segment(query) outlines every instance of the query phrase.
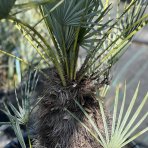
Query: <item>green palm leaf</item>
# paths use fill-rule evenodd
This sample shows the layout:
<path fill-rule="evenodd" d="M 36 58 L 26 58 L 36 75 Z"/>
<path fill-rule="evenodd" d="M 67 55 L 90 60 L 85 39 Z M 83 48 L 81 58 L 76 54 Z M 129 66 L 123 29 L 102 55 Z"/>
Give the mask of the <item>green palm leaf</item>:
<path fill-rule="evenodd" d="M 133 96 L 133 97 L 130 102 L 129 106 L 127 110 L 125 110 L 126 96 L 126 83 L 125 85 L 123 99 L 120 107 L 119 103 L 120 95 L 119 90 L 120 90 L 118 86 L 116 90 L 116 95 L 115 99 L 112 124 L 111 130 L 108 126 L 107 123 L 108 123 L 107 119 L 105 115 L 104 108 L 100 98 L 100 95 L 104 98 L 107 92 L 108 88 L 104 87 L 103 91 L 99 94 L 98 92 L 97 95 L 99 104 L 103 122 L 105 133 L 106 139 L 103 138 L 96 126 L 94 122 L 91 118 L 78 102 L 76 102 L 77 104 L 88 119 L 94 129 L 96 133 L 91 132 L 93 131 L 88 130 L 88 127 L 81 122 L 80 121 L 74 114 L 67 110 L 73 117 L 81 123 L 83 127 L 85 127 L 96 140 L 105 148 L 121 148 L 125 146 L 134 140 L 141 135 L 147 132 L 148 130 L 148 128 L 147 127 L 140 131 L 141 132 L 134 133 L 136 130 L 148 116 L 148 112 L 147 112 L 142 116 L 140 120 L 136 120 L 141 112 L 143 107 L 147 103 L 148 99 L 148 92 L 145 96 L 137 109 L 134 113 L 132 112 L 134 108 L 135 102 L 138 96 L 139 89 L 140 83 L 139 83 Z M 99 139 L 96 138 L 96 134 L 98 135 Z M 130 119 L 129 117 L 132 113 L 132 117 Z M 119 110 L 119 114 L 118 112 Z"/>
<path fill-rule="evenodd" d="M 19 123 L 20 124 L 26 125 L 29 121 L 29 118 L 32 110 L 31 103 L 31 97 L 36 87 L 38 81 L 37 72 L 35 72 L 35 74 L 30 73 L 28 80 L 24 85 L 25 86 L 21 86 L 21 96 L 18 97 L 16 89 L 15 92 L 15 96 L 17 107 L 16 107 L 10 102 L 4 103 L 5 109 L 7 110 L 1 110 L 7 115 L 9 115 L 7 116 L 14 119 L 14 120 L 16 119 Z M 32 81 L 31 82 L 32 75 L 34 76 Z M 13 114 L 10 112 L 9 107 L 13 113 Z M 18 100 L 20 100 L 19 97 L 21 97 L 21 101 Z"/>
<path fill-rule="evenodd" d="M 125 5 L 124 9 L 121 13 L 119 12 L 120 6 L 120 0 L 117 9 L 117 14 L 115 17 L 111 17 L 110 15 L 112 8 L 112 4 L 109 4 L 109 1 L 102 2 L 101 0 L 68 0 L 47 1 L 41 0 L 43 1 L 36 1 L 24 4 L 18 4 L 24 8 L 30 6 L 30 8 L 38 7 L 42 15 L 42 19 L 37 22 L 34 26 L 32 26 L 14 17 L 10 16 L 9 15 L 8 19 L 16 23 L 17 28 L 21 31 L 24 36 L 36 50 L 42 59 L 47 63 L 48 67 L 54 65 L 60 78 L 63 85 L 66 86 L 69 82 L 76 81 L 79 83 L 84 79 L 82 78 L 87 77 L 92 80 L 98 80 L 99 77 L 107 77 L 108 72 L 112 66 L 125 52 L 131 43 L 133 36 L 143 27 L 148 24 L 148 16 L 145 12 L 148 2 L 143 2 L 143 0 L 134 0 L 130 3 Z M 53 48 L 49 43 L 36 29 L 36 25 L 40 24 L 44 20 L 46 26 L 50 37 L 54 46 Z M 80 68 L 78 68 L 78 59 L 82 48 L 86 49 L 86 55 L 85 59 Z"/>
<path fill-rule="evenodd" d="M 33 107 L 32 106 L 31 102 L 31 98 L 36 87 L 38 80 L 37 71 L 33 74 L 31 71 L 28 77 L 28 81 L 24 83 L 21 87 L 21 94 L 19 97 L 16 90 L 15 91 L 15 96 L 17 107 L 15 106 L 10 102 L 3 103 L 5 109 L 0 109 L 3 113 L 7 115 L 10 121 L 11 122 L 5 122 L 1 123 L 0 121 L 0 125 L 11 125 L 15 133 L 17 138 L 20 143 L 22 148 L 26 148 L 26 145 L 23 136 L 20 126 L 23 125 L 27 127 L 29 122 L 31 113 L 33 109 L 34 109 L 37 104 L 35 103 Z M 28 134 L 29 143 L 30 141 L 29 135 Z M 32 148 L 31 144 L 30 143 L 30 148 Z M 33 76 L 33 81 L 32 79 Z M 21 96 L 21 100 L 20 98 Z"/>

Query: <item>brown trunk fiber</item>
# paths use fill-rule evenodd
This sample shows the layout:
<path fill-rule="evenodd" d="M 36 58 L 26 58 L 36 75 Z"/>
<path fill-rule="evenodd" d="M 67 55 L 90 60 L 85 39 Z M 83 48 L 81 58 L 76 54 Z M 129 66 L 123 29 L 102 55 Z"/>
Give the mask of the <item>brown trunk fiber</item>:
<path fill-rule="evenodd" d="M 42 100 L 39 106 L 38 115 L 38 137 L 35 143 L 34 142 L 34 147 L 39 148 L 95 148 L 100 148 L 102 147 L 78 121 L 65 110 L 66 109 L 67 109 L 75 115 L 82 122 L 90 129 L 94 132 L 94 130 L 86 117 L 82 112 L 80 108 L 76 105 L 75 100 L 77 100 L 94 121 L 103 136 L 104 134 L 103 124 L 97 100 L 96 102 L 95 100 L 94 93 L 92 90 L 92 85 L 89 84 L 91 83 L 86 83 L 86 81 L 82 81 L 84 82 L 78 86 L 71 85 L 68 87 L 63 87 L 58 79 L 57 75 L 53 72 L 50 76 L 52 75 L 52 79 L 53 80 L 48 83 L 46 83 L 44 88 L 48 88 L 45 93 L 44 91 L 45 96 Z"/>

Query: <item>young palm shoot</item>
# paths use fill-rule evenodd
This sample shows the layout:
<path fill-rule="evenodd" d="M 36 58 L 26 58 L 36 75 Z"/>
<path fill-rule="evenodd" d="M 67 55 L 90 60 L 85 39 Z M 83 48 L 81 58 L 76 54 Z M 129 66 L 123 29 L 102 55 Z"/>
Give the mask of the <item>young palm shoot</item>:
<path fill-rule="evenodd" d="M 22 84 L 21 91 L 21 96 L 18 96 L 17 93 L 16 89 L 15 91 L 15 96 L 17 107 L 15 106 L 10 102 L 7 102 L 9 101 L 3 103 L 5 109 L 0 109 L 3 112 L 7 115 L 10 121 L 11 122 L 5 123 L 0 123 L 1 124 L 7 124 L 11 125 L 22 148 L 26 148 L 26 144 L 25 144 L 22 132 L 20 125 L 26 126 L 27 131 L 29 130 L 28 127 L 29 122 L 30 120 L 30 116 L 34 107 L 32 107 L 31 102 L 31 98 L 36 87 L 38 79 L 37 74 L 37 72 L 34 73 L 36 74 L 30 73 L 28 81 L 23 85 Z M 31 143 L 29 138 L 30 148 L 31 148 Z M 30 136 L 28 132 L 28 139 L 29 137 Z M 33 76 L 33 80 L 31 80 L 32 78 Z"/>

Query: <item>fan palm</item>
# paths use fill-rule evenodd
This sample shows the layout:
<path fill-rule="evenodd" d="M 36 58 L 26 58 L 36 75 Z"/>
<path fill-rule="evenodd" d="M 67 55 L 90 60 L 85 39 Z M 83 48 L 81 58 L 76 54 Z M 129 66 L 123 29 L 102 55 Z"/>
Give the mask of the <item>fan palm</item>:
<path fill-rule="evenodd" d="M 37 147 L 44 146 L 50 148 L 60 147 L 63 148 L 72 148 L 76 147 L 87 148 L 96 148 L 101 147 L 89 133 L 79 124 L 80 123 L 68 114 L 67 110 L 73 113 L 91 129 L 91 125 L 87 122 L 87 118 L 83 114 L 80 108 L 76 105 L 75 100 L 77 100 L 84 109 L 91 114 L 93 119 L 104 136 L 103 123 L 95 95 L 95 87 L 99 88 L 108 83 L 110 69 L 112 66 L 126 50 L 130 44 L 134 35 L 144 26 L 148 23 L 148 14 L 144 14 L 148 4 L 148 1 L 138 0 L 132 0 L 130 4 L 126 4 L 122 13 L 119 12 L 120 4 L 120 0 L 118 1 L 117 15 L 114 17 L 111 16 L 112 5 L 109 1 L 97 0 L 41 0 L 20 4 L 14 5 L 12 12 L 14 12 L 6 16 L 7 19 L 15 23 L 17 28 L 21 31 L 24 36 L 31 44 L 42 58 L 50 69 L 50 73 L 44 73 L 40 70 L 46 77 L 45 84 L 42 91 L 46 94 L 39 105 L 38 116 L 39 114 L 38 134 L 39 134 Z M 41 20 L 33 26 L 15 17 L 15 14 L 26 11 L 26 10 L 38 7 L 42 16 Z M 50 38 L 53 44 L 50 44 L 46 37 L 42 36 L 35 27 L 41 23 L 44 21 Z M 79 68 L 78 64 L 79 57 L 81 50 L 85 50 L 84 60 Z M 19 60 L 28 64 L 30 63 L 16 57 Z M 4 53 L 14 57 L 14 56 L 1 50 Z M 107 124 L 110 124 L 109 116 Z"/>

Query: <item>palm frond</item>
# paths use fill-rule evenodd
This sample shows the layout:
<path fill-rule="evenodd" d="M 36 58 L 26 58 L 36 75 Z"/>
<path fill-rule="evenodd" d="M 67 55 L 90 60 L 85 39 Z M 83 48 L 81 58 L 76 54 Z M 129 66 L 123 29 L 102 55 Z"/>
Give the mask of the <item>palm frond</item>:
<path fill-rule="evenodd" d="M 100 96 L 104 98 L 107 92 L 108 88 L 104 87 L 103 91 L 100 93 L 97 92 L 98 101 L 100 108 L 101 113 L 104 127 L 105 133 L 105 138 L 107 139 L 102 138 L 102 134 L 101 136 L 99 130 L 96 126 L 94 122 L 91 118 L 78 102 L 76 102 L 77 104 L 85 115 L 89 120 L 90 123 L 95 131 L 95 133 L 91 132 L 93 131 L 88 130 L 88 127 L 82 123 L 80 122 L 84 128 L 89 131 L 92 136 L 105 148 L 110 148 L 114 147 L 121 148 L 125 146 L 138 137 L 148 131 L 148 129 L 147 127 L 142 130 L 139 132 L 135 133 L 136 130 L 148 116 L 148 112 L 145 113 L 138 121 L 136 120 L 141 112 L 143 110 L 142 109 L 148 100 L 148 93 L 146 94 L 136 111 L 133 113 L 135 102 L 138 96 L 139 89 L 140 83 L 139 83 L 131 100 L 129 106 L 127 110 L 125 110 L 126 96 L 126 83 L 125 85 L 123 99 L 120 107 L 119 102 L 120 96 L 119 89 L 120 91 L 119 85 L 116 90 L 116 95 L 114 105 L 113 117 L 111 130 L 107 124 L 107 117 L 106 119 L 104 108 L 100 98 Z M 77 119 L 74 114 L 69 111 L 68 111 L 76 120 L 81 121 Z M 96 138 L 96 134 L 98 135 L 99 139 Z M 132 116 L 130 119 L 130 115 L 132 115 Z M 119 114 L 118 112 L 119 110 Z"/>
<path fill-rule="evenodd" d="M 145 14 L 148 2 L 143 2 L 143 0 L 132 0 L 132 2 L 126 5 L 121 13 L 119 11 L 120 7 L 120 0 L 118 4 L 116 17 L 111 17 L 111 12 L 113 8 L 112 4 L 110 4 L 108 0 L 104 2 L 101 0 L 77 0 L 51 1 L 47 2 L 42 0 L 43 1 L 35 2 L 30 4 L 22 4 L 22 6 L 29 6 L 33 8 L 34 6 L 38 6 L 40 11 L 42 15 L 42 19 L 36 24 L 32 26 L 14 17 L 10 16 L 7 18 L 16 24 L 17 28 L 21 31 L 24 36 L 36 50 L 42 59 L 47 63 L 49 68 L 52 64 L 56 68 L 63 85 L 66 86 L 68 82 L 75 81 L 79 82 L 86 76 L 91 79 L 98 79 L 108 72 L 112 66 L 125 52 L 131 43 L 133 36 L 143 27 L 148 23 L 148 14 Z M 36 26 L 43 21 L 44 20 L 46 27 L 48 31 L 48 34 L 52 41 L 54 47 L 52 47 L 48 41 L 37 31 Z M 78 60 L 80 52 L 82 48 L 86 49 L 86 57 L 79 70 L 78 67 Z"/>
<path fill-rule="evenodd" d="M 36 29 L 28 24 L 23 22 L 22 21 L 17 19 L 13 17 L 9 17 L 9 18 L 11 21 L 16 22 L 16 24 L 17 28 L 21 31 L 24 36 L 36 50 L 37 52 L 41 57 L 47 64 L 50 68 L 50 60 L 53 63 L 57 70 L 60 76 L 64 86 L 66 84 L 64 76 L 62 66 L 61 68 L 61 64 L 58 60 L 56 52 L 50 45 Z"/>
<path fill-rule="evenodd" d="M 103 12 L 104 13 L 98 16 L 97 15 L 102 9 L 101 1 L 97 0 L 97 1 L 90 0 L 92 1 L 82 0 L 83 1 L 71 0 L 72 1 L 65 0 L 64 3 L 48 16 L 45 20 L 48 29 L 55 45 L 55 47 L 58 47 L 57 52 L 62 58 L 60 58 L 61 63 L 63 63 L 63 67 L 66 66 L 64 69 L 67 71 L 66 75 L 72 79 L 77 76 L 76 75 L 76 69 L 77 65 L 76 65 L 78 57 L 79 49 L 79 45 L 83 42 L 83 38 L 91 29 L 87 27 L 92 23 L 92 26 L 96 26 L 94 22 L 94 24 L 90 21 L 95 17 L 97 16 L 96 22 L 100 20 L 104 15 L 107 10 Z M 49 5 L 45 5 L 42 9 L 43 14 L 46 15 L 51 8 L 53 6 Z M 88 41 L 88 36 L 84 39 Z"/>
<path fill-rule="evenodd" d="M 7 105 L 4 103 L 5 110 L 0 109 L 2 110 L 1 111 L 5 113 L 8 117 L 10 121 L 9 123 L 5 123 L 4 121 L 4 123 L 0 123 L 1 125 L 5 124 L 3 125 L 7 125 L 7 124 L 12 126 L 13 129 L 15 133 L 22 148 L 26 148 L 26 146 L 25 141 L 24 141 L 22 132 L 20 126 L 20 121 L 18 121 L 17 117 L 12 116 L 10 111 Z M 16 115 L 19 113 L 15 112 Z"/>
<path fill-rule="evenodd" d="M 0 49 L 0 53 L 4 54 L 15 59 L 19 60 L 19 61 L 24 63 L 28 65 L 29 65 L 29 63 L 23 59 L 20 58 L 12 54 Z"/>
<path fill-rule="evenodd" d="M 21 124 L 25 125 L 29 122 L 29 118 L 32 110 L 31 105 L 31 98 L 34 91 L 36 87 L 38 81 L 37 72 L 35 72 L 34 76 L 31 72 L 29 75 L 28 81 L 23 84 L 25 86 L 21 86 L 21 96 L 18 96 L 16 89 L 15 90 L 15 97 L 17 105 L 17 107 L 16 107 L 10 102 L 5 103 L 4 101 L 4 104 L 6 111 L 2 110 L 4 113 L 13 119 L 18 121 L 20 125 Z M 33 76 L 33 80 L 31 82 L 31 80 Z M 19 97 L 21 97 L 21 101 L 18 100 L 20 100 Z M 10 112 L 12 111 L 13 113 Z M 9 109 L 10 107 L 10 111 Z"/>
<path fill-rule="evenodd" d="M 119 16 L 118 14 L 117 17 L 117 21 L 111 25 L 110 25 L 109 29 L 104 35 L 101 39 L 101 40 L 102 42 L 98 42 L 100 46 L 96 45 L 95 48 L 92 48 L 89 53 L 82 66 L 79 72 L 80 78 L 82 78 L 91 66 L 95 68 L 94 69 L 93 73 L 98 74 L 94 72 L 99 70 L 97 69 L 101 69 L 104 65 L 106 63 L 107 65 L 114 64 L 126 50 L 129 45 L 130 45 L 131 41 L 131 40 L 138 30 L 139 30 L 148 23 L 147 20 L 148 16 L 146 13 L 144 16 L 144 12 L 147 6 L 147 4 L 144 6 L 143 7 L 141 6 L 137 8 L 138 10 L 135 15 L 136 17 L 137 15 L 136 19 L 130 19 L 133 22 L 127 22 L 123 24 L 122 23 L 123 18 L 133 17 L 133 15 L 128 16 L 129 12 L 129 11 L 134 10 L 136 6 L 141 4 L 143 2 L 139 1 L 133 1 L 129 6 L 125 8 L 124 12 Z M 110 35 L 111 37 L 112 35 L 111 42 L 109 42 L 107 41 Z M 104 41 L 103 42 L 102 40 L 104 39 Z M 141 15 L 138 14 L 143 14 Z M 126 28 L 125 26 L 126 23 Z M 102 45 L 105 44 L 104 46 Z M 120 28 L 121 26 L 121 30 Z"/>
<path fill-rule="evenodd" d="M 35 106 L 32 106 L 31 102 L 31 98 L 36 87 L 38 80 L 37 71 L 33 73 L 31 71 L 28 77 L 28 81 L 24 82 L 21 86 L 21 95 L 18 96 L 16 88 L 15 91 L 15 97 L 17 106 L 15 106 L 10 102 L 3 102 L 4 108 L 5 109 L 0 109 L 4 114 L 6 114 L 9 119 L 10 122 L 0 122 L 0 125 L 11 125 L 22 148 L 26 148 L 26 144 L 25 144 L 22 132 L 20 126 L 23 125 L 27 128 L 30 118 L 30 116 L 33 110 L 36 105 L 35 103 Z M 28 134 L 28 138 L 29 142 L 30 143 L 30 139 Z M 32 146 L 30 145 L 30 147 L 31 148 Z"/>
<path fill-rule="evenodd" d="M 12 10 L 10 11 L 12 11 L 11 15 L 16 15 L 22 13 L 23 13 L 29 10 L 38 8 L 39 6 L 51 3 L 53 3 L 59 0 L 43 0 L 45 1 L 41 0 L 35 0 L 37 1 L 34 0 L 30 2 L 19 3 L 15 4 Z M 56 4 L 55 8 L 54 6 L 51 11 L 52 11 L 60 4 L 65 0 L 61 0 L 58 4 L 57 6 Z"/>

